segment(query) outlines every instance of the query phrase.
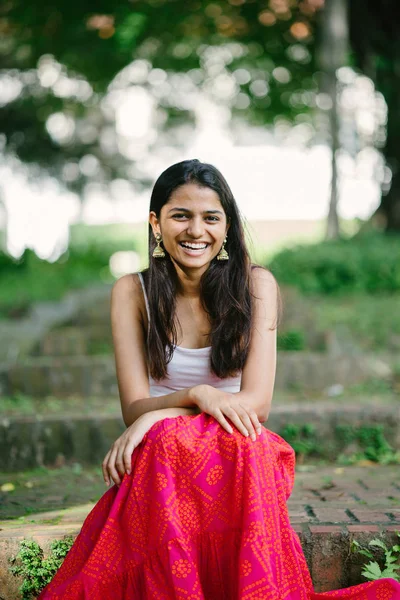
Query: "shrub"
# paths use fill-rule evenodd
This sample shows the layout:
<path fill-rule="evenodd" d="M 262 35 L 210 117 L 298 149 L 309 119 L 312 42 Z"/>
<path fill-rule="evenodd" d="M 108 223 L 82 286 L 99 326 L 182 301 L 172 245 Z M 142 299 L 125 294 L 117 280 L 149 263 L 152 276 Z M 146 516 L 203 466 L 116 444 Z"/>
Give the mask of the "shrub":
<path fill-rule="evenodd" d="M 299 330 L 289 330 L 282 333 L 278 333 L 277 340 L 277 344 L 278 350 L 287 351 L 303 351 L 306 347 L 305 337 L 303 332 Z"/>
<path fill-rule="evenodd" d="M 109 268 L 109 259 L 115 251 L 128 249 L 135 250 L 136 244 L 132 241 L 119 243 L 103 242 L 94 242 L 72 246 L 56 261 L 52 263 L 41 259 L 31 250 L 26 250 L 17 261 L 7 255 L 0 253 L 0 275 L 2 283 L 0 290 L 0 317 L 19 317 L 27 311 L 33 302 L 45 300 L 58 300 L 69 290 L 82 288 L 88 285 L 113 281 Z"/>
<path fill-rule="evenodd" d="M 283 250 L 274 257 L 268 266 L 280 283 L 293 285 L 305 293 L 336 294 L 350 292 L 366 292 L 370 294 L 385 292 L 400 291 L 400 236 L 374 233 L 353 238 L 327 241 L 311 245 L 300 245 Z"/>
<path fill-rule="evenodd" d="M 13 565 L 10 570 L 14 576 L 22 576 L 23 580 L 20 590 L 22 596 L 22 600 L 33 600 L 40 592 L 51 580 L 62 563 L 73 543 L 73 537 L 69 536 L 63 539 L 53 541 L 50 547 L 50 555 L 45 558 L 42 548 L 34 540 L 22 540 L 20 544 L 20 550 L 16 557 L 12 557 L 10 561 Z"/>

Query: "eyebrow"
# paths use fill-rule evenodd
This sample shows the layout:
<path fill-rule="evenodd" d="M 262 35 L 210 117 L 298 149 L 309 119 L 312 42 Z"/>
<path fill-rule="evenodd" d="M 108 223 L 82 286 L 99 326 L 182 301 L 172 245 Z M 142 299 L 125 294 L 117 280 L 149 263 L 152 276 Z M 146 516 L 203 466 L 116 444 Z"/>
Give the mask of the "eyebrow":
<path fill-rule="evenodd" d="M 184 208 L 175 207 L 171 209 L 167 212 L 169 213 L 173 211 L 180 211 L 189 213 L 192 211 L 188 210 L 190 209 Z M 204 213 L 213 214 L 219 214 L 223 215 L 223 212 L 218 210 L 207 210 L 202 212 Z"/>

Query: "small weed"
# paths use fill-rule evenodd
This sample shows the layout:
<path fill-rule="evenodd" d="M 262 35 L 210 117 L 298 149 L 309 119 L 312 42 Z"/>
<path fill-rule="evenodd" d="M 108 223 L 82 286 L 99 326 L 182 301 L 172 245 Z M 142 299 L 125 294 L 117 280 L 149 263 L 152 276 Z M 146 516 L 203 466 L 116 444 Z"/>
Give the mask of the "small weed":
<path fill-rule="evenodd" d="M 400 460 L 400 452 L 394 450 L 385 438 L 383 425 L 378 425 L 354 427 L 350 425 L 340 425 L 336 426 L 336 435 L 341 442 L 345 445 L 356 443 L 360 446 L 360 450 L 350 455 L 342 454 L 338 455 L 338 462 L 342 464 L 349 465 L 353 464 L 362 460 L 367 460 L 381 464 L 397 464 Z"/>
<path fill-rule="evenodd" d="M 51 580 L 61 565 L 72 545 L 74 540 L 73 536 L 68 536 L 63 539 L 53 541 L 50 547 L 50 555 L 45 558 L 42 548 L 34 540 L 21 540 L 19 553 L 10 559 L 11 566 L 10 570 L 14 576 L 21 576 L 23 580 L 20 590 L 22 596 L 22 600 L 33 600 L 40 592 Z"/>
<path fill-rule="evenodd" d="M 278 350 L 283 351 L 302 351 L 306 349 L 306 345 L 304 333 L 300 330 L 289 330 L 282 333 L 278 334 L 277 341 L 277 346 Z"/>
<path fill-rule="evenodd" d="M 309 422 L 302 425 L 292 424 L 287 424 L 279 433 L 292 447 L 295 451 L 299 461 L 300 462 L 307 456 L 311 454 L 318 453 L 318 445 L 315 433 L 315 426 Z"/>
<path fill-rule="evenodd" d="M 365 564 L 362 573 L 365 578 L 371 580 L 376 580 L 384 578 L 392 578 L 396 581 L 400 581 L 399 576 L 397 572 L 400 568 L 399 560 L 400 558 L 400 545 L 395 544 L 390 550 L 380 538 L 375 538 L 370 541 L 368 545 L 383 550 L 384 556 L 379 564 L 370 550 L 362 546 L 355 540 L 352 541 L 351 547 L 351 551 L 358 553 L 370 559 L 370 562 Z M 396 531 L 397 536 L 400 537 L 400 533 Z"/>

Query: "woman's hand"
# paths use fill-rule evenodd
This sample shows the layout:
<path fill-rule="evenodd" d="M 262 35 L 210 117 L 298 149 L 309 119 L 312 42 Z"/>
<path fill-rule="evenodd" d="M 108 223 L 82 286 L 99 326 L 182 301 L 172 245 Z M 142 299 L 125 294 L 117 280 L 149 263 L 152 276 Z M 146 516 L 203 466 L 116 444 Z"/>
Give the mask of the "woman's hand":
<path fill-rule="evenodd" d="M 141 442 L 144 436 L 147 432 L 158 419 L 150 412 L 142 415 L 130 426 L 126 429 L 122 435 L 113 443 L 102 464 L 103 476 L 108 487 L 112 481 L 119 486 L 125 473 L 130 474 L 131 468 L 131 459 L 133 451 Z"/>
<path fill-rule="evenodd" d="M 232 428 L 225 417 L 228 417 L 238 430 L 241 433 L 246 436 L 250 435 L 253 442 L 256 438 L 256 432 L 261 435 L 261 425 L 255 411 L 246 402 L 239 398 L 234 394 L 222 391 L 206 384 L 191 387 L 190 393 L 190 397 L 201 411 L 213 416 L 229 434 L 233 432 Z"/>

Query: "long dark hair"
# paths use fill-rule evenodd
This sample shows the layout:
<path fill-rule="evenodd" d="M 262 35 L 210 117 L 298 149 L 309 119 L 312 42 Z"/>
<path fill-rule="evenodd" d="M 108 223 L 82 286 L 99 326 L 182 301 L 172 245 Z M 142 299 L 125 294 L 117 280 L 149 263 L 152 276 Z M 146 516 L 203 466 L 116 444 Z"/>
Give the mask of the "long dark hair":
<path fill-rule="evenodd" d="M 210 368 L 215 375 L 222 378 L 236 375 L 244 366 L 249 351 L 252 317 L 252 301 L 250 289 L 250 273 L 253 266 L 246 245 L 243 225 L 239 210 L 230 188 L 220 171 L 212 165 L 195 159 L 179 162 L 169 167 L 160 175 L 155 184 L 151 195 L 150 208 L 159 220 L 161 209 L 168 201 L 173 191 L 184 184 L 193 183 L 214 190 L 218 195 L 230 226 L 225 246 L 230 258 L 226 261 L 212 260 L 208 269 L 203 273 L 200 283 L 200 296 L 202 305 L 209 317 L 211 324 L 209 343 L 211 347 L 211 359 Z M 163 248 L 167 257 L 159 259 L 151 257 L 156 243 L 149 223 L 149 267 L 142 272 L 149 303 L 150 317 L 149 333 L 147 343 L 149 374 L 157 381 L 167 376 L 167 364 L 171 360 L 177 340 L 177 333 L 175 325 L 176 295 L 178 280 L 176 270 L 167 251 Z"/>

